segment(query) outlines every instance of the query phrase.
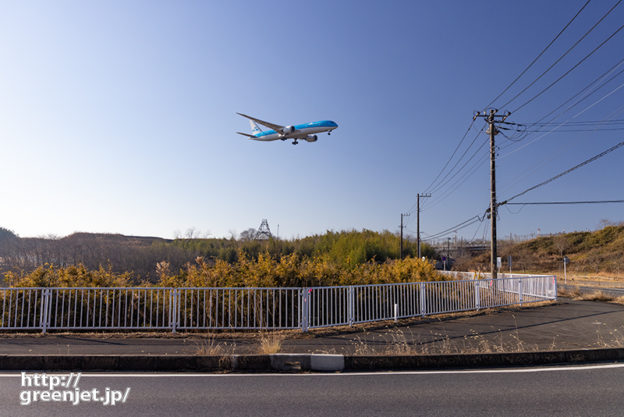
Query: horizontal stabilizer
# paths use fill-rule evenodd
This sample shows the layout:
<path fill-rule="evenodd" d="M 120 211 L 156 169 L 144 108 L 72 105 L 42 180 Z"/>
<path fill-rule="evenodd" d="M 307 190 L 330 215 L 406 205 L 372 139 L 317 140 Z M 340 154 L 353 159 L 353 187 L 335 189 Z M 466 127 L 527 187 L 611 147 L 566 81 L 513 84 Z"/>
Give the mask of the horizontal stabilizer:
<path fill-rule="evenodd" d="M 248 137 L 252 139 L 256 139 L 256 137 L 252 135 L 245 133 L 239 132 L 235 132 L 237 133 L 244 136 Z"/>

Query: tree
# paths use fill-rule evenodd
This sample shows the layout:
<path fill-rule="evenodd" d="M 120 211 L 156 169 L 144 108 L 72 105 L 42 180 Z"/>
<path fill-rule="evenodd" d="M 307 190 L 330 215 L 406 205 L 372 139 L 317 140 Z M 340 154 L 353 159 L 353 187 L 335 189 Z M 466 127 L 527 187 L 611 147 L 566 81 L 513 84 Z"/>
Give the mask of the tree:
<path fill-rule="evenodd" d="M 553 244 L 558 251 L 560 256 L 563 256 L 564 252 L 569 248 L 570 244 L 567 238 L 566 234 L 562 233 L 557 235 L 553 238 Z"/>
<path fill-rule="evenodd" d="M 239 239 L 242 241 L 251 241 L 255 239 L 256 233 L 256 229 L 252 228 L 250 228 L 240 233 Z"/>

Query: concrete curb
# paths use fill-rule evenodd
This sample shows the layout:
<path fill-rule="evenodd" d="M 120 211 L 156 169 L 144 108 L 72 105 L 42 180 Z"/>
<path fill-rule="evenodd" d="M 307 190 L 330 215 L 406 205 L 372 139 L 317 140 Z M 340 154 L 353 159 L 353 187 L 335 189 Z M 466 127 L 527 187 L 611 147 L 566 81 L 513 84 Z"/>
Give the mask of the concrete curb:
<path fill-rule="evenodd" d="M 345 357 L 345 370 L 353 371 L 382 370 L 446 369 L 455 368 L 474 368 L 497 367 L 530 366 L 540 365 L 614 361 L 624 361 L 624 348 L 609 348 L 607 349 L 594 349 L 536 352 L 491 353 L 481 354 L 435 355 L 411 356 L 406 355 L 398 356 L 353 356 Z"/>
<path fill-rule="evenodd" d="M 320 372 L 363 371 L 467 368 L 522 366 L 611 361 L 624 361 L 624 348 L 611 348 L 607 349 L 595 349 L 537 352 L 497 353 L 457 355 L 429 355 L 415 356 L 405 355 L 383 356 L 354 356 L 311 354 L 230 355 L 222 356 L 168 355 L 0 355 L 0 370 L 29 371 L 193 371 L 204 372 L 295 372 L 316 371 Z"/>

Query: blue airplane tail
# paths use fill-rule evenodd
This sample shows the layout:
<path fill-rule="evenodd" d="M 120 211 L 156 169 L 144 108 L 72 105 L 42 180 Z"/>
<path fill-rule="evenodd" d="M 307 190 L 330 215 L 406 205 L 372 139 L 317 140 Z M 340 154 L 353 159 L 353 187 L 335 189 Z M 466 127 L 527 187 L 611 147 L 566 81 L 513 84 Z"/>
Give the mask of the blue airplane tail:
<path fill-rule="evenodd" d="M 256 134 L 262 131 L 258 125 L 254 121 L 250 120 L 249 121 L 251 127 L 252 133 L 252 134 Z"/>

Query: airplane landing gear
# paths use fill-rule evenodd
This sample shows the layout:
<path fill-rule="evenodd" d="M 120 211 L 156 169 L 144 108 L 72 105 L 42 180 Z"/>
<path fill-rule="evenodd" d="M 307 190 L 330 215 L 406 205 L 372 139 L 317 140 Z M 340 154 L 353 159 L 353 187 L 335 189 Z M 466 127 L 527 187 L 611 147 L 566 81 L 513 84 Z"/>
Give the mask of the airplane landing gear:
<path fill-rule="evenodd" d="M 331 135 L 331 131 L 330 132 L 329 130 L 328 135 Z"/>
<path fill-rule="evenodd" d="M 298 144 L 297 140 L 295 140 L 291 143 L 294 145 L 297 145 Z"/>

